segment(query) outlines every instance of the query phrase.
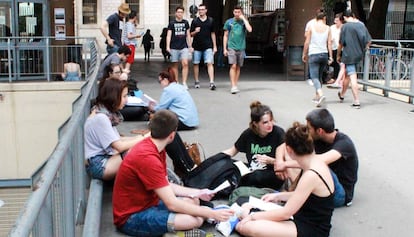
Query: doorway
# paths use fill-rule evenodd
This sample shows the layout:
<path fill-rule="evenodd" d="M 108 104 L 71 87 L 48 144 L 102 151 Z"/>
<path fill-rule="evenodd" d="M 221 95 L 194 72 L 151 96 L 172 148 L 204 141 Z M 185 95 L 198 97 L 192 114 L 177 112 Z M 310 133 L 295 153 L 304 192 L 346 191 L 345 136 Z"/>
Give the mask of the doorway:
<path fill-rule="evenodd" d="M 49 25 L 49 18 L 47 0 L 17 1 L 8 1 L 0 0 L 0 38 L 0 66 L 0 80 L 22 80 L 45 79 L 46 40 L 42 37 L 50 35 L 50 30 L 45 26 Z"/>

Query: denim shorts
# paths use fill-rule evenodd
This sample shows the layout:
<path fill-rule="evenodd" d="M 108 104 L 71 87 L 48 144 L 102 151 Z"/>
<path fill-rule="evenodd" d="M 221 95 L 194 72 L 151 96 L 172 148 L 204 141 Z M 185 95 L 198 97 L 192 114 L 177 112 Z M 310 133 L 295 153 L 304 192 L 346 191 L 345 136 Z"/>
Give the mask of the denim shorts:
<path fill-rule="evenodd" d="M 192 57 L 193 63 L 194 64 L 199 64 L 201 60 L 202 56 L 203 58 L 204 63 L 214 64 L 214 57 L 212 48 L 209 48 L 203 51 L 200 51 L 194 50 L 193 55 L 193 59 Z"/>
<path fill-rule="evenodd" d="M 189 59 L 189 52 L 188 48 L 184 48 L 180 50 L 175 49 L 171 49 L 170 52 L 171 56 L 170 58 L 171 62 L 178 62 L 185 59 Z"/>
<path fill-rule="evenodd" d="M 336 174 L 331 170 L 331 174 L 333 179 L 335 191 L 334 192 L 334 206 L 337 207 L 341 207 L 345 205 L 345 191 L 342 185 L 339 181 Z"/>
<path fill-rule="evenodd" d="M 345 66 L 347 75 L 357 74 L 356 73 L 356 65 L 354 64 L 346 64 Z"/>
<path fill-rule="evenodd" d="M 93 178 L 102 180 L 105 168 L 107 162 L 110 157 L 110 155 L 98 155 L 88 159 L 88 163 L 90 164 L 86 165 L 86 170 L 92 179 Z"/>
<path fill-rule="evenodd" d="M 132 214 L 127 220 L 125 224 L 122 227 L 118 228 L 120 231 L 128 235 L 145 237 L 148 236 L 161 236 L 168 232 L 174 232 L 174 225 L 175 213 L 170 212 L 162 201 L 160 201 L 157 206 L 154 206 L 140 212 Z"/>
<path fill-rule="evenodd" d="M 241 67 L 243 66 L 244 62 L 245 55 L 245 51 L 243 50 L 238 50 L 230 49 L 229 47 L 228 52 L 228 63 L 232 65 L 232 64 L 236 64 L 240 66 Z"/>

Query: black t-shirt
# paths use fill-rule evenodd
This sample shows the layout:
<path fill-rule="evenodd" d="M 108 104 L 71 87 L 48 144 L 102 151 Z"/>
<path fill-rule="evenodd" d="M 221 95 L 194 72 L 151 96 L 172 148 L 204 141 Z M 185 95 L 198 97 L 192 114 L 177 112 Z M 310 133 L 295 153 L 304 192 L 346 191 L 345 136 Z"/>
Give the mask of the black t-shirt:
<path fill-rule="evenodd" d="M 332 171 L 337 175 L 339 182 L 343 185 L 346 195 L 345 199 L 346 203 L 352 201 L 354 192 L 354 186 L 357 181 L 358 161 L 358 156 L 354 145 L 351 139 L 347 135 L 343 133 L 338 131 L 335 138 L 333 143 L 331 144 L 321 141 L 314 141 L 316 154 L 321 154 L 326 152 L 332 149 L 337 151 L 342 155 L 339 159 L 329 165 Z"/>
<path fill-rule="evenodd" d="M 272 132 L 265 137 L 261 137 L 257 135 L 249 128 L 244 131 L 240 136 L 236 142 L 235 146 L 238 151 L 246 153 L 246 157 L 250 165 L 253 155 L 258 154 L 266 155 L 270 157 L 275 157 L 276 148 L 284 142 L 284 130 L 274 124 Z M 273 169 L 273 166 L 267 164 L 267 169 Z"/>
<path fill-rule="evenodd" d="M 214 27 L 213 20 L 211 17 L 207 17 L 203 22 L 199 17 L 192 21 L 191 25 L 190 32 L 194 31 L 196 27 L 200 27 L 200 32 L 199 32 L 193 37 L 193 41 L 192 46 L 195 50 L 199 51 L 203 51 L 209 48 L 213 48 L 213 41 L 212 43 L 211 33 L 214 32 Z"/>
<path fill-rule="evenodd" d="M 175 20 L 170 22 L 167 29 L 172 31 L 170 44 L 170 48 L 173 49 L 180 50 L 188 47 L 186 39 L 187 35 L 187 31 L 190 27 L 188 21 L 184 19 L 180 21 Z"/>

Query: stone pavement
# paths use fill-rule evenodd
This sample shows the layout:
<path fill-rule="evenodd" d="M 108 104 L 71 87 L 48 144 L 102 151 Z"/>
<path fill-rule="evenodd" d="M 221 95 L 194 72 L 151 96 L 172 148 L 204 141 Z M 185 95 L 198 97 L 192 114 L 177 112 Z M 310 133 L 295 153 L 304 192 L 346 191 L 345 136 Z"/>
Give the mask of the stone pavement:
<path fill-rule="evenodd" d="M 351 137 L 355 143 L 359 156 L 359 177 L 352 206 L 336 209 L 333 216 L 331 235 L 337 237 L 374 236 L 378 237 L 399 236 L 411 236 L 413 228 L 409 227 L 414 223 L 414 192 L 409 182 L 414 181 L 413 162 L 414 147 L 412 144 L 414 140 L 414 113 L 408 113 L 414 107 L 407 103 L 364 92 L 360 92 L 362 108 L 358 110 L 349 107 L 352 102 L 350 90 L 346 96 L 344 103 L 339 103 L 335 90 L 324 87 L 324 91 L 327 98 L 325 105 L 335 117 L 336 127 Z M 216 73 L 217 91 L 208 90 L 208 80 L 204 69 L 201 74 L 201 89 L 189 89 L 197 105 L 200 118 L 200 127 L 193 131 L 179 132 L 183 139 L 189 142 L 197 141 L 203 145 L 207 157 L 230 147 L 249 123 L 249 104 L 254 100 L 259 100 L 272 108 L 277 124 L 286 129 L 295 121 L 305 122 L 305 115 L 315 107 L 311 100 L 315 92 L 301 77 L 289 77 L 279 71 L 281 66 L 263 65 L 249 60 L 242 69 L 240 81 L 240 93 L 235 95 L 229 93 L 230 86 L 227 68 L 219 68 Z M 139 59 L 133 66 L 133 76 L 138 78 L 140 87 L 144 92 L 158 100 L 162 89 L 157 82 L 157 73 L 168 65 L 159 59 L 146 63 Z M 124 236 L 114 229 L 112 222 L 111 195 L 110 187 L 105 187 L 103 214 L 101 222 L 101 236 Z M 124 122 L 118 130 L 127 135 L 131 129 L 145 128 L 146 122 Z M 194 82 L 190 73 L 189 86 Z M 243 155 L 239 153 L 238 158 L 243 159 Z"/>

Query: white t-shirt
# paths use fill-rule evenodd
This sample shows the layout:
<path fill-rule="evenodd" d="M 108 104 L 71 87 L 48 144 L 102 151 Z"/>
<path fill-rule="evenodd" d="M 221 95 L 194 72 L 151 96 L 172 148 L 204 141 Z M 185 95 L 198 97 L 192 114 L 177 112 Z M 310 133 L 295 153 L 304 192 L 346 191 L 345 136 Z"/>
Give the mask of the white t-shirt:
<path fill-rule="evenodd" d="M 332 45 L 332 50 L 337 50 L 339 43 L 340 32 L 340 28 L 336 28 L 338 27 L 334 24 L 330 26 L 331 33 Z"/>

